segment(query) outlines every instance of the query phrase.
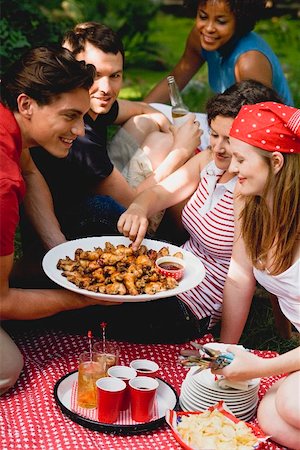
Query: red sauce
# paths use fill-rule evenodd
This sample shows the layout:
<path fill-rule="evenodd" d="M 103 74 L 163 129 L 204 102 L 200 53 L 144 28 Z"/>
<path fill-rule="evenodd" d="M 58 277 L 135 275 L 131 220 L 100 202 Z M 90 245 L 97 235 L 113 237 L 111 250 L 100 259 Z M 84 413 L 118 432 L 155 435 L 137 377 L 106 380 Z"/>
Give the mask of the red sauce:
<path fill-rule="evenodd" d="M 183 269 L 183 266 L 179 264 L 171 262 L 164 262 L 160 264 L 159 263 L 159 267 L 166 270 L 179 270 Z"/>

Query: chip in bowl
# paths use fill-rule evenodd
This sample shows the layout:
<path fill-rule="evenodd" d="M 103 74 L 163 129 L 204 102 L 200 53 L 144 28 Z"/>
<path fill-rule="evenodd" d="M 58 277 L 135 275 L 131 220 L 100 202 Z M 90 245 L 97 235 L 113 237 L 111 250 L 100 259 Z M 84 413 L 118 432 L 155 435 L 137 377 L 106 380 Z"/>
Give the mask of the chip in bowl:
<path fill-rule="evenodd" d="M 168 411 L 166 415 L 166 420 L 173 432 L 175 437 L 182 447 L 188 450 L 252 450 L 257 447 L 260 442 L 267 440 L 268 436 L 265 436 L 261 430 L 257 427 L 252 426 L 243 421 L 238 419 L 223 406 L 223 402 L 220 402 L 203 412 L 182 412 Z"/>

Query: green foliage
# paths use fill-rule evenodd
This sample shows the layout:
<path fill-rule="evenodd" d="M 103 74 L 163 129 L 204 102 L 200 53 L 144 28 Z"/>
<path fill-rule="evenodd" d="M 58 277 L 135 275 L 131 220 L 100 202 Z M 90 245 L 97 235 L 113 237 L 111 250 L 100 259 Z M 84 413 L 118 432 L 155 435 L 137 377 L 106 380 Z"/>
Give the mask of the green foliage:
<path fill-rule="evenodd" d="M 151 0 L 141 2 L 140 0 L 109 0 L 91 0 L 87 9 L 85 4 L 78 0 L 74 0 L 81 11 L 82 20 L 88 21 L 91 20 L 103 22 L 118 32 L 124 44 L 126 61 L 127 66 L 133 66 L 139 63 L 141 60 L 148 61 L 156 57 L 156 53 L 148 43 L 149 39 L 149 26 L 152 20 L 155 16 L 159 7 L 159 2 Z"/>
<path fill-rule="evenodd" d="M 288 16 L 274 17 L 270 20 L 262 21 L 257 25 L 257 31 L 269 44 L 271 46 L 281 62 L 283 69 L 288 80 L 289 84 L 294 100 L 295 106 L 300 107 L 300 94 L 299 90 L 300 68 L 299 50 L 300 46 L 299 19 L 293 19 L 287 15 Z"/>
<path fill-rule="evenodd" d="M 159 0 L 146 0 L 142 2 L 138 0 L 91 0 L 87 2 L 80 0 L 49 0 L 45 6 L 40 4 L 40 0 L 1 0 L 1 6 L 2 16 L 0 20 L 1 45 L 0 54 L 2 59 L 1 69 L 3 73 L 10 64 L 21 56 L 26 48 L 60 42 L 63 34 L 77 23 L 84 21 L 96 21 L 103 22 L 118 32 L 124 43 L 126 51 L 127 66 L 138 64 L 140 60 L 150 60 L 156 57 L 155 49 L 148 45 L 149 35 L 149 24 L 154 17 L 159 7 Z"/>
<path fill-rule="evenodd" d="M 70 26 L 70 21 L 63 22 L 58 23 L 49 19 L 45 13 L 39 5 L 39 1 L 35 0 L 24 0 L 20 2 L 17 0 L 1 0 L 1 9 L 2 15 L 0 21 L 0 29 L 1 43 L 0 47 L 1 65 L 2 74 L 9 65 L 20 57 L 28 48 L 47 44 L 51 44 L 59 42 L 62 31 L 64 27 Z"/>
<path fill-rule="evenodd" d="M 278 330 L 275 326 L 273 312 L 269 298 L 269 294 L 262 288 L 259 286 L 253 300 L 247 322 L 240 341 L 246 348 L 254 348 L 262 350 L 269 350 L 276 351 L 279 353 L 284 353 L 297 347 L 300 343 L 293 339 L 285 339 L 279 335 Z"/>

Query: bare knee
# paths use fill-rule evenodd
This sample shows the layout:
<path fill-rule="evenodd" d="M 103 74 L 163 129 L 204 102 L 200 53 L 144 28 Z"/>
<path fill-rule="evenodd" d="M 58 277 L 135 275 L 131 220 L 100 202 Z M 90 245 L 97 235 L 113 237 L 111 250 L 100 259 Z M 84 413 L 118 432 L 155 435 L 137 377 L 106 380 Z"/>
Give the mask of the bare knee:
<path fill-rule="evenodd" d="M 123 125 L 123 129 L 124 129 L 136 140 L 139 145 L 141 145 L 145 138 L 151 133 L 159 130 L 158 124 L 148 117 L 144 115 L 138 115 L 131 118 Z"/>
<path fill-rule="evenodd" d="M 259 425 L 266 435 L 270 435 L 272 440 L 282 445 L 295 450 L 300 450 L 300 429 L 288 422 L 287 417 L 283 415 L 283 411 L 279 411 L 277 408 L 277 401 L 278 389 L 284 384 L 282 381 L 279 385 L 277 390 L 275 386 L 266 393 L 259 406 L 257 413 L 257 417 Z"/>
<path fill-rule="evenodd" d="M 14 386 L 23 368 L 24 362 L 23 357 L 21 353 L 16 345 L 4 330 L 0 329 L 1 337 L 1 344 L 0 359 L 1 363 L 0 372 L 0 396 L 9 389 Z"/>
<path fill-rule="evenodd" d="M 277 391 L 275 402 L 277 410 L 281 417 L 286 421 L 292 426 L 300 429 L 300 371 L 293 373 L 289 375 L 279 387 Z"/>

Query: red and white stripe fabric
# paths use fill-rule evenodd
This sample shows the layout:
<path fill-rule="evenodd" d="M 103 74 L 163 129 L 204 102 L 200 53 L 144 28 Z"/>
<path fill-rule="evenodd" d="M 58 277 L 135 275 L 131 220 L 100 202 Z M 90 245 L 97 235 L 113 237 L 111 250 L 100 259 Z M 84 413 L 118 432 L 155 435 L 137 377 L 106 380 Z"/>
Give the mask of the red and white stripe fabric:
<path fill-rule="evenodd" d="M 210 328 L 220 319 L 221 314 L 223 291 L 225 281 L 229 266 L 233 246 L 234 228 L 233 195 L 236 177 L 223 184 L 217 184 L 223 172 L 215 166 L 215 162 L 210 162 L 201 173 L 201 180 L 197 190 L 186 205 L 182 213 L 182 222 L 191 237 L 183 246 L 184 249 L 193 253 L 204 264 L 206 271 L 205 279 L 196 287 L 177 296 L 187 304 L 196 317 L 200 319 L 211 315 Z"/>

